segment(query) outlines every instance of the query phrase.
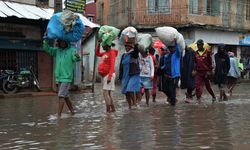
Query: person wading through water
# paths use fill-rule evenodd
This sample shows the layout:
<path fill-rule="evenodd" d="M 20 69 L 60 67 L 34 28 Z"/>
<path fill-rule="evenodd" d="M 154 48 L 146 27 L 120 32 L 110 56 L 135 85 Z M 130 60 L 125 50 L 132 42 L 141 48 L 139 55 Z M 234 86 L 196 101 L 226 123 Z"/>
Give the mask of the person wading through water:
<path fill-rule="evenodd" d="M 46 38 L 43 42 L 43 48 L 45 51 L 56 59 L 55 70 L 55 76 L 56 80 L 59 84 L 59 89 L 58 93 L 59 101 L 58 118 L 60 118 L 63 110 L 64 104 L 66 103 L 72 115 L 74 115 L 74 111 L 72 103 L 69 98 L 69 88 L 71 83 L 73 79 L 73 72 L 74 66 L 76 61 L 80 61 L 81 60 L 80 55 L 76 53 L 76 49 L 72 47 L 71 46 L 69 42 L 60 39 L 57 41 L 58 45 L 58 47 L 50 47 Z"/>

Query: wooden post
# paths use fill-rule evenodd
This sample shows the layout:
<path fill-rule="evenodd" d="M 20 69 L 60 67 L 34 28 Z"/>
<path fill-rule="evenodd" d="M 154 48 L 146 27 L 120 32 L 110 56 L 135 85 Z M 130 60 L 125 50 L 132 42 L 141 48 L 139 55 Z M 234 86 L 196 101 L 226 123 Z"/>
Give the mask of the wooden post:
<path fill-rule="evenodd" d="M 96 68 L 97 58 L 95 52 L 94 53 L 94 65 L 93 69 L 92 82 L 92 92 L 94 93 L 95 84 L 96 80 Z M 95 48 L 96 50 L 97 43 L 98 33 L 98 29 L 95 29 L 95 36 L 94 34 L 95 38 Z"/>

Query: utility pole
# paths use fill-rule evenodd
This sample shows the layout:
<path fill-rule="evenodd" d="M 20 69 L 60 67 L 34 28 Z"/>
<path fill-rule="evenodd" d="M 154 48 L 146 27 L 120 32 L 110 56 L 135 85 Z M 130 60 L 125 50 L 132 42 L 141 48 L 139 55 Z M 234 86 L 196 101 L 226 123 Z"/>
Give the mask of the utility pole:
<path fill-rule="evenodd" d="M 61 12 L 62 10 L 62 0 L 55 0 L 54 3 L 54 13 Z"/>

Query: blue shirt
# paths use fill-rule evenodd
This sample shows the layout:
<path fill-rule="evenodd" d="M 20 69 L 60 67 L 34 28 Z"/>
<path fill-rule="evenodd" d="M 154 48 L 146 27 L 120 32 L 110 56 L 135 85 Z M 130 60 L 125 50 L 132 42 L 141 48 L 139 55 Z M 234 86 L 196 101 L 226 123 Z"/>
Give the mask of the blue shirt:
<path fill-rule="evenodd" d="M 181 53 L 181 49 L 179 45 L 177 44 L 175 44 L 175 46 L 174 51 L 166 55 L 165 56 L 164 61 L 164 65 L 163 67 L 164 73 L 172 78 L 180 77 L 180 63 Z"/>

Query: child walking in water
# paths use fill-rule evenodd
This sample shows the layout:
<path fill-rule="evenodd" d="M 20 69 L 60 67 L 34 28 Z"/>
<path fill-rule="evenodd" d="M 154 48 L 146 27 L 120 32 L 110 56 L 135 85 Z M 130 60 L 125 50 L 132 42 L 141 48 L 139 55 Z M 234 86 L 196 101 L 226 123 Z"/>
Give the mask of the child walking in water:
<path fill-rule="evenodd" d="M 146 105 L 149 106 L 150 92 L 151 88 L 152 90 L 154 75 L 154 63 L 152 58 L 149 54 L 148 56 L 148 52 L 142 48 L 139 47 L 141 55 L 140 56 L 140 70 L 141 84 L 142 88 L 144 88 L 145 95 L 146 99 Z M 140 99 L 142 98 L 142 94 L 144 93 L 140 93 Z"/>
<path fill-rule="evenodd" d="M 47 40 L 43 40 L 43 48 L 45 51 L 56 59 L 55 72 L 56 82 L 60 83 L 59 84 L 59 89 L 58 93 L 59 101 L 58 118 L 60 118 L 62 113 L 65 102 L 69 109 L 72 115 L 74 115 L 74 110 L 71 102 L 69 98 L 69 91 L 70 83 L 71 83 L 73 79 L 73 75 L 74 63 L 81 60 L 80 56 L 76 53 L 76 49 L 71 47 L 70 43 L 67 42 L 63 40 L 58 40 L 58 47 L 50 47 Z"/>
<path fill-rule="evenodd" d="M 113 49 L 111 49 L 111 45 L 107 45 L 103 46 L 102 47 L 105 52 L 100 52 L 100 43 L 98 43 L 96 50 L 96 56 L 101 57 L 100 63 L 98 67 L 98 71 L 101 76 L 102 76 L 103 90 L 103 95 L 105 100 L 106 106 L 106 112 L 115 112 L 115 107 L 113 101 L 112 94 L 111 96 L 111 91 L 114 91 L 115 89 L 115 63 L 118 52 L 117 50 Z"/>

